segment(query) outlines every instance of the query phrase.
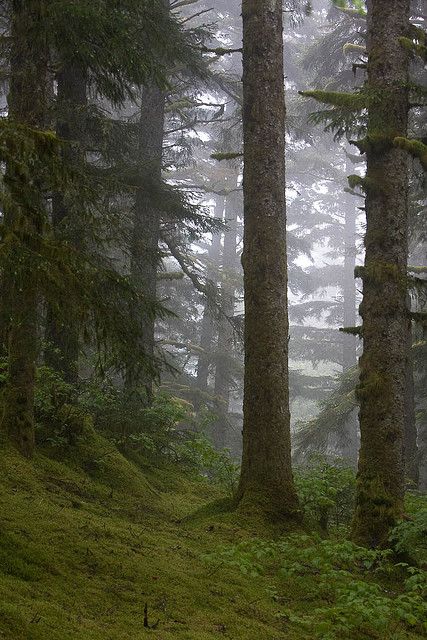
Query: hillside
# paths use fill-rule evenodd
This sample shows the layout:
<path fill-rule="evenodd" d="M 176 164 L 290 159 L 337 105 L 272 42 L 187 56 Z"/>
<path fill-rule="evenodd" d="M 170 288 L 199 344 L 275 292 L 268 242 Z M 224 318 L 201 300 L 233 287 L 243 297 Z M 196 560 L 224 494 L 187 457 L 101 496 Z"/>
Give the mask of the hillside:
<path fill-rule="evenodd" d="M 321 569 L 313 571 L 308 555 L 299 580 L 297 568 L 284 580 L 277 575 L 275 543 L 268 543 L 268 532 L 252 523 L 243 528 L 234 515 L 221 510 L 224 500 L 220 490 L 202 478 L 198 479 L 181 469 L 161 465 L 157 470 L 130 462 L 103 440 L 96 437 L 65 463 L 40 454 L 31 464 L 10 450 L 1 452 L 0 605 L 0 637 L 9 640 L 137 640 L 148 637 L 164 640 L 209 640 L 217 638 L 264 640 L 324 638 L 422 638 L 421 620 L 411 621 L 409 627 L 393 620 L 387 624 L 388 636 L 360 619 L 355 629 L 347 620 L 348 634 L 331 635 L 331 624 L 325 619 L 319 628 L 304 620 L 316 607 L 333 607 L 333 597 L 328 603 L 319 580 Z M 315 543 L 317 557 L 325 563 L 329 553 L 320 539 L 313 543 L 305 533 L 282 539 L 281 552 L 298 560 L 298 547 L 305 547 L 308 554 Z M 400 593 L 388 580 L 388 596 Z M 365 580 L 368 586 L 373 577 L 354 575 L 354 579 Z"/>

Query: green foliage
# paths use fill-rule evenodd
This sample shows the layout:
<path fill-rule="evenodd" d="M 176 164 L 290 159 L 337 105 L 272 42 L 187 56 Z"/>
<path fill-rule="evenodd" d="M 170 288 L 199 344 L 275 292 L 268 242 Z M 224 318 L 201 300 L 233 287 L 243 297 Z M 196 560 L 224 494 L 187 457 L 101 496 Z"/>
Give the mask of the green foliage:
<path fill-rule="evenodd" d="M 422 567 L 427 567 L 427 501 L 425 496 L 418 499 L 420 503 L 407 519 L 400 522 L 397 525 L 391 532 L 390 541 L 394 548 L 399 554 L 403 554 L 410 562 Z"/>
<path fill-rule="evenodd" d="M 201 54 L 194 45 L 200 40 L 200 33 L 184 29 L 168 10 L 162 0 L 104 0 L 97 2 L 86 0 L 71 3 L 67 0 L 52 0 L 49 5 L 45 24 L 54 49 L 58 52 L 61 61 L 71 59 L 82 68 L 90 70 L 91 80 L 100 94 L 117 104 L 134 95 L 137 87 L 153 82 L 166 87 L 168 70 L 179 61 L 183 66 L 201 69 Z"/>
<path fill-rule="evenodd" d="M 355 392 L 359 374 L 358 367 L 353 367 L 339 377 L 337 388 L 321 404 L 321 410 L 318 416 L 308 422 L 300 424 L 295 437 L 297 459 L 303 459 L 312 452 L 320 452 L 324 454 L 328 451 L 332 441 L 337 443 L 339 447 L 347 446 L 350 437 L 346 429 L 349 420 L 357 407 Z"/>
<path fill-rule="evenodd" d="M 36 375 L 36 382 L 34 404 L 34 410 L 36 426 L 37 441 L 42 444 L 47 444 L 57 447 L 64 447 L 76 445 L 81 438 L 92 430 L 93 425 L 91 417 L 85 409 L 77 404 L 76 389 L 73 385 L 66 383 L 59 373 L 46 366 L 37 368 Z"/>
<path fill-rule="evenodd" d="M 205 559 L 238 568 L 241 572 L 254 578 L 267 574 L 276 576 L 276 581 L 268 589 L 269 595 L 278 603 L 287 602 L 286 594 L 290 592 L 296 593 L 308 600 L 320 600 L 309 612 L 281 607 L 277 617 L 296 626 L 313 638 L 336 640 L 349 637 L 390 637 L 390 633 L 407 628 L 417 630 L 421 633 L 427 629 L 427 604 L 424 598 L 427 586 L 427 573 L 403 563 L 393 564 L 391 550 L 377 551 L 359 547 L 348 541 L 339 542 L 319 539 L 299 534 L 294 534 L 275 542 L 256 540 L 245 541 L 236 545 L 221 547 L 216 553 L 208 554 Z M 402 571 L 404 575 L 403 586 L 397 593 L 391 593 L 388 584 L 392 576 L 399 577 Z"/>
<path fill-rule="evenodd" d="M 313 459 L 309 465 L 296 469 L 295 480 L 301 504 L 308 522 L 313 526 L 319 526 L 326 531 L 330 525 L 337 526 L 350 524 L 354 502 L 355 486 L 356 480 L 354 471 L 344 466 L 333 466 L 320 458 Z"/>
<path fill-rule="evenodd" d="M 134 392 L 131 396 L 108 380 L 100 383 L 95 379 L 83 389 L 79 399 L 80 405 L 93 416 L 95 427 L 104 434 L 122 450 L 128 452 L 135 451 L 146 455 L 162 457 L 175 457 L 175 447 L 183 436 L 179 425 L 191 420 L 191 405 L 177 398 L 163 394 L 156 395 L 151 406 L 147 405 L 144 391 Z"/>
<path fill-rule="evenodd" d="M 232 458 L 228 449 L 217 450 L 203 433 L 194 433 L 189 435 L 185 441 L 180 446 L 178 450 L 180 461 L 189 466 L 196 469 L 198 473 L 208 477 L 214 483 L 225 489 L 229 496 L 233 496 L 237 488 L 240 470 L 240 465 Z"/>
<path fill-rule="evenodd" d="M 366 15 L 365 0 L 350 0 L 350 2 L 347 0 L 333 0 L 333 4 L 339 9 L 353 11 L 363 16 Z"/>

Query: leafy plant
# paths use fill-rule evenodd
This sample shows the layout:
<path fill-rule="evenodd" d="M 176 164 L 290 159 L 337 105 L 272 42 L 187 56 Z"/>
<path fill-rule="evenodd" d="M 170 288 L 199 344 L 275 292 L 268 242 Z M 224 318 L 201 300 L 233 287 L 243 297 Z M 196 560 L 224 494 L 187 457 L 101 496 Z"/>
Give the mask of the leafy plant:
<path fill-rule="evenodd" d="M 325 602 L 308 612 L 292 611 L 283 606 L 276 616 L 287 623 L 292 623 L 321 640 L 337 640 L 349 637 L 387 637 L 401 626 L 420 631 L 427 630 L 427 605 L 425 598 L 427 591 L 427 574 L 422 570 L 404 563 L 393 564 L 393 550 L 372 550 L 359 547 L 348 541 L 337 542 L 299 534 L 294 534 L 275 542 L 256 540 L 245 541 L 236 545 L 222 547 L 216 552 L 204 557 L 208 560 L 235 567 L 243 573 L 255 578 L 262 574 L 275 576 L 276 582 L 268 587 L 267 594 L 279 603 L 286 602 L 286 593 L 290 590 L 304 595 L 301 599 Z M 396 584 L 392 592 L 389 586 L 393 578 Z"/>
<path fill-rule="evenodd" d="M 427 567 L 427 506 L 425 496 L 424 499 L 420 498 L 419 503 L 419 508 L 410 515 L 409 519 L 400 521 L 392 532 L 390 537 L 390 541 L 393 547 L 398 553 L 403 555 L 413 563 L 421 567 Z"/>
<path fill-rule="evenodd" d="M 300 499 L 301 506 L 304 510 L 307 521 L 313 526 L 318 526 L 326 532 L 331 524 L 335 526 L 346 525 L 350 522 L 354 502 L 355 482 L 355 474 L 352 469 L 338 465 L 334 466 L 327 463 L 322 457 L 313 458 L 310 465 L 296 469 L 295 480 Z"/>
<path fill-rule="evenodd" d="M 225 449 L 218 451 L 203 433 L 191 433 L 180 446 L 178 450 L 178 454 L 181 462 L 197 470 L 197 472 L 223 487 L 229 495 L 233 495 L 236 489 L 239 476 L 240 466 L 231 456 L 229 450 Z"/>
<path fill-rule="evenodd" d="M 37 369 L 36 374 L 35 401 L 34 408 L 36 424 L 36 431 L 39 442 L 57 446 L 75 445 L 80 437 L 93 426 L 90 415 L 78 404 L 76 387 L 64 381 L 60 374 L 49 367 L 43 366 Z"/>

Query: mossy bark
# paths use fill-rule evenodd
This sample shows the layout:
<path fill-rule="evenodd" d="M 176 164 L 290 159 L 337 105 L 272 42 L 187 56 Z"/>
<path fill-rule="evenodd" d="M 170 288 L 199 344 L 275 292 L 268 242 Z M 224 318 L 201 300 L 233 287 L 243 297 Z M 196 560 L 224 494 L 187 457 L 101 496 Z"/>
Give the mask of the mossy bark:
<path fill-rule="evenodd" d="M 10 203 L 4 210 L 4 235 L 10 237 L 13 245 L 11 258 L 5 266 L 3 275 L 4 291 L 4 303 L 8 320 L 8 379 L 4 392 L 4 411 L 2 419 L 2 429 L 16 445 L 23 455 L 31 458 L 35 444 L 34 419 L 34 401 L 35 365 L 37 354 L 37 334 L 38 298 L 37 283 L 30 257 L 33 239 L 43 232 L 43 197 L 37 176 L 33 176 L 22 170 L 18 158 L 8 162 L 4 181 L 10 197 Z M 42 129 L 45 124 L 47 97 L 47 75 L 48 49 L 46 40 L 44 12 L 45 6 L 43 0 L 14 0 L 11 4 L 11 40 L 10 79 L 8 101 L 8 117 L 19 125 Z"/>
<path fill-rule="evenodd" d="M 404 151 L 393 146 L 392 141 L 397 136 L 406 136 L 408 121 L 408 54 L 398 41 L 408 31 L 410 0 L 368 0 L 368 88 L 372 98 L 369 106 L 368 139 L 388 138 L 392 144 L 369 144 L 366 149 L 368 182 L 376 187 L 367 190 L 366 199 L 367 226 L 365 240 L 366 253 L 365 267 L 361 272 L 363 283 L 363 300 L 362 307 L 364 352 L 360 362 L 361 375 L 358 390 L 360 405 L 361 448 L 359 462 L 355 513 L 353 523 L 352 536 L 355 541 L 364 545 L 375 547 L 387 545 L 389 532 L 403 511 L 404 479 L 403 442 L 405 412 L 407 341 L 406 277 L 408 250 L 408 160 Z"/>
<path fill-rule="evenodd" d="M 85 158 L 84 148 L 86 131 L 87 93 L 87 71 L 68 59 L 57 74 L 57 107 L 58 113 L 56 129 L 59 137 L 66 142 L 63 152 L 65 160 L 69 166 L 79 168 L 83 165 Z M 76 384 L 78 379 L 79 337 L 78 322 L 69 309 L 66 318 L 57 313 L 49 306 L 47 311 L 46 326 L 46 342 L 45 359 L 46 363 L 61 374 L 68 383 Z M 52 224 L 55 235 L 60 238 L 65 239 L 78 249 L 82 243 L 82 215 L 79 220 L 80 203 L 70 201 L 61 193 L 54 193 L 52 200 Z"/>
<path fill-rule="evenodd" d="M 156 201 L 159 195 L 161 180 L 163 149 L 165 106 L 165 96 L 161 89 L 153 86 L 144 88 L 142 92 L 139 128 L 138 155 L 137 159 L 139 176 L 135 199 L 132 230 L 131 253 L 131 278 L 136 289 L 150 302 L 156 301 L 157 279 L 157 272 L 159 260 L 159 246 L 161 215 L 161 210 Z M 147 359 L 146 364 L 130 357 L 127 364 L 125 383 L 127 391 L 132 394 L 137 388 L 144 388 L 147 400 L 150 404 L 153 393 L 153 376 L 149 361 L 155 357 L 155 316 L 138 304 L 130 311 L 140 326 L 140 344 L 136 352 L 138 358 L 142 351 Z"/>
<path fill-rule="evenodd" d="M 278 0 L 243 0 L 243 70 L 244 180 L 244 250 L 243 257 L 245 300 L 245 360 L 243 454 L 241 476 L 237 494 L 240 508 L 250 510 L 257 509 L 273 520 L 292 520 L 298 517 L 298 501 L 294 485 L 291 466 L 288 357 L 289 325 L 288 319 L 285 184 L 285 100 L 284 94 L 282 1 Z"/>

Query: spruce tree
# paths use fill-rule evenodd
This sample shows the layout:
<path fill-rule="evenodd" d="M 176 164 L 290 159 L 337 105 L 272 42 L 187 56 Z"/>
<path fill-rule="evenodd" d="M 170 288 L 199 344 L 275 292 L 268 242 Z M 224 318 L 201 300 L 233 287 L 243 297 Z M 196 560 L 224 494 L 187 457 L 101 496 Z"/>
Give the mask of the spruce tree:
<path fill-rule="evenodd" d="M 361 443 L 355 511 L 352 534 L 354 541 L 373 547 L 386 546 L 390 529 L 402 514 L 404 486 L 403 441 L 405 425 L 406 362 L 408 344 L 407 325 L 408 310 L 406 289 L 408 250 L 408 160 L 404 153 L 392 144 L 396 136 L 406 137 L 408 126 L 408 100 L 409 56 L 399 39 L 408 35 L 410 0 L 368 0 L 368 70 L 367 93 L 369 101 L 367 136 L 357 144 L 367 157 L 367 172 L 363 184 L 366 190 L 366 209 L 367 225 L 365 241 L 366 252 L 365 265 L 358 273 L 363 283 L 363 302 L 360 310 L 363 321 L 363 355 L 360 361 L 360 383 L 357 390 L 360 406 Z"/>
<path fill-rule="evenodd" d="M 243 257 L 245 300 L 245 363 L 243 453 L 241 476 L 237 497 L 243 509 L 259 508 L 271 519 L 294 519 L 298 510 L 298 501 L 293 482 L 291 463 L 288 358 L 289 325 L 287 314 L 287 281 L 285 186 L 285 106 L 283 60 L 283 8 L 281 0 L 243 0 L 243 93 L 244 163 L 244 248 Z"/>
<path fill-rule="evenodd" d="M 33 252 L 37 250 L 43 232 L 45 213 L 45 191 L 48 182 L 44 173 L 49 168 L 42 165 L 46 158 L 49 162 L 55 154 L 55 142 L 49 134 L 44 132 L 47 122 L 48 93 L 47 72 L 49 50 L 45 26 L 46 5 L 43 0 L 13 0 L 10 5 L 11 37 L 9 93 L 8 98 L 8 122 L 2 122 L 3 143 L 7 149 L 5 154 L 7 163 L 5 176 L 3 245 L 8 252 L 3 274 L 3 301 L 7 325 L 8 369 L 8 378 L 4 394 L 4 411 L 2 419 L 2 428 L 16 444 L 23 455 L 31 457 L 34 451 L 35 439 L 33 413 L 35 375 L 35 363 L 37 351 L 38 303 L 39 285 L 37 267 L 31 260 Z M 37 174 L 30 174 L 35 169 Z"/>

